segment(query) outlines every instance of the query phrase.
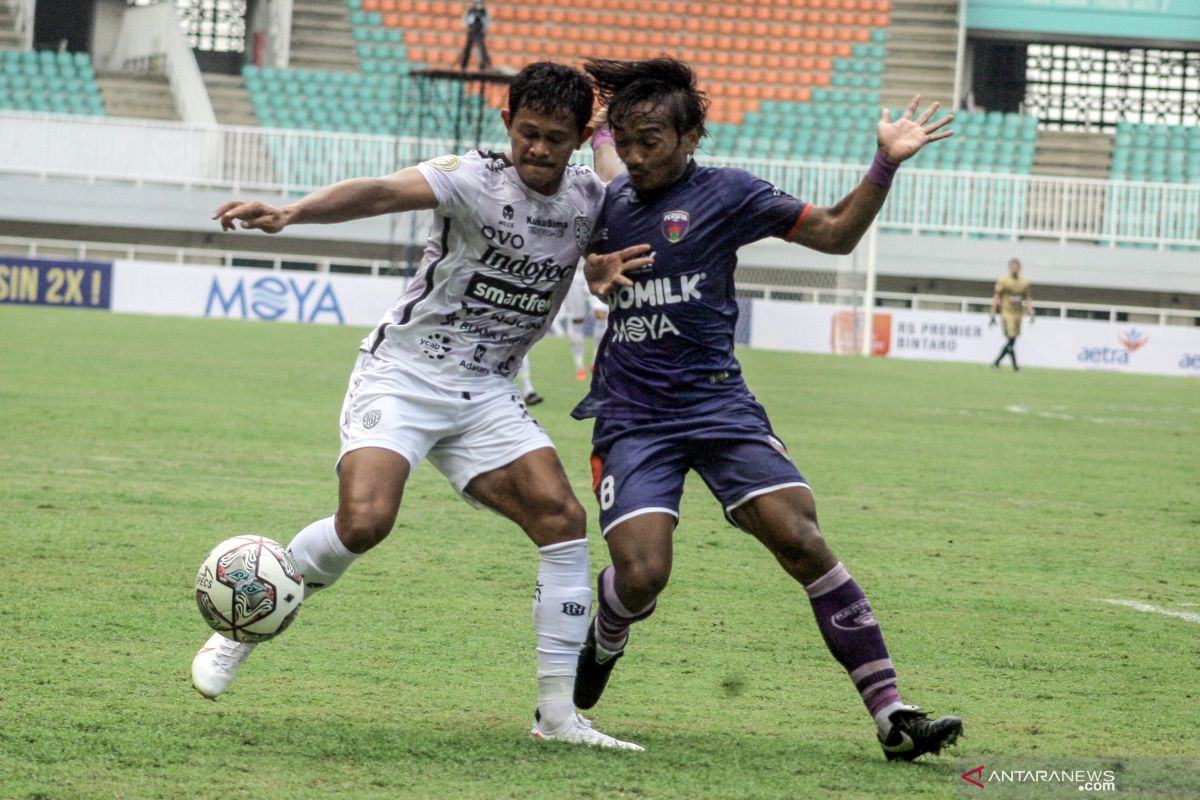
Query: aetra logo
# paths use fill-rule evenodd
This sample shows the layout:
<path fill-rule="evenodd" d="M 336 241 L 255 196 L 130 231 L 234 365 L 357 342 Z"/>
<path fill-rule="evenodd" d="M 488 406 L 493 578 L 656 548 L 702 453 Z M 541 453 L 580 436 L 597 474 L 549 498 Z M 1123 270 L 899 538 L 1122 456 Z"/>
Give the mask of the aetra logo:
<path fill-rule="evenodd" d="M 481 233 L 486 240 L 493 241 L 498 241 L 500 245 L 511 247 L 518 250 L 523 249 L 525 242 L 523 236 L 517 233 L 502 230 L 498 230 L 485 224 L 481 229 Z"/>

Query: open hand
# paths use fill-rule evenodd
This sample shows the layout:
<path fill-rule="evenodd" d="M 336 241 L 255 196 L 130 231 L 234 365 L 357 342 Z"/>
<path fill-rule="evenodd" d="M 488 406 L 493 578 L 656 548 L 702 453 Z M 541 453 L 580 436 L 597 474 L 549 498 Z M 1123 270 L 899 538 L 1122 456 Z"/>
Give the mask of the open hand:
<path fill-rule="evenodd" d="M 586 259 L 585 274 L 589 289 L 594 296 L 603 297 L 616 287 L 632 286 L 633 282 L 626 274 L 651 266 L 654 260 L 654 253 L 650 251 L 650 245 L 641 243 L 613 253 L 603 254 L 589 254 Z"/>
<path fill-rule="evenodd" d="M 891 121 L 891 109 L 883 108 L 881 119 L 877 126 L 877 135 L 878 145 L 885 157 L 893 163 L 898 164 L 914 155 L 930 142 L 950 137 L 954 132 L 949 130 L 938 131 L 954 119 L 951 114 L 933 122 L 929 121 L 941 105 L 935 101 L 924 112 L 916 116 L 921 99 L 921 95 L 916 95 L 910 102 L 905 112 L 899 119 Z"/>

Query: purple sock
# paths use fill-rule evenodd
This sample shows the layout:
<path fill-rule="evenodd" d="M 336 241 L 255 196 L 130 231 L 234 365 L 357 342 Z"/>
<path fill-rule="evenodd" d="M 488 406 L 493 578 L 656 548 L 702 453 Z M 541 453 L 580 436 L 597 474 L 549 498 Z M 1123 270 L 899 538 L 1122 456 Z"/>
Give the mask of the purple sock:
<path fill-rule="evenodd" d="M 627 639 L 629 626 L 634 622 L 648 618 L 656 608 L 656 601 L 639 612 L 630 612 L 621 602 L 615 590 L 614 568 L 610 565 L 600 572 L 597 579 L 599 608 L 596 619 L 596 642 L 605 649 L 614 652 L 623 648 Z"/>
<path fill-rule="evenodd" d="M 830 651 L 848 672 L 872 716 L 885 707 L 900 700 L 896 686 L 897 676 L 869 602 L 859 586 L 839 562 L 833 569 L 806 587 L 818 626 Z"/>

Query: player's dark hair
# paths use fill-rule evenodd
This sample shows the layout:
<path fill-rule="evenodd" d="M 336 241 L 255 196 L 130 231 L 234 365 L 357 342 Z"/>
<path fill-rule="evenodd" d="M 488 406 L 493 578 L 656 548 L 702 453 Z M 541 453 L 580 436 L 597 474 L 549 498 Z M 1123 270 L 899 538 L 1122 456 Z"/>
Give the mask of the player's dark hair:
<path fill-rule="evenodd" d="M 555 115 L 566 112 L 573 117 L 580 132 L 586 127 L 593 115 L 594 91 L 587 77 L 577 69 L 564 65 L 545 61 L 528 64 L 514 77 L 509 90 L 508 107 L 510 118 L 514 118 L 522 107 L 542 114 Z"/>
<path fill-rule="evenodd" d="M 602 103 L 608 106 L 608 118 L 617 123 L 633 109 L 646 103 L 664 108 L 678 136 L 697 127 L 702 137 L 706 132 L 704 126 L 709 100 L 698 87 L 695 74 L 687 64 L 672 58 L 663 57 L 642 61 L 622 61 L 603 59 L 588 59 L 583 67 L 595 83 Z"/>

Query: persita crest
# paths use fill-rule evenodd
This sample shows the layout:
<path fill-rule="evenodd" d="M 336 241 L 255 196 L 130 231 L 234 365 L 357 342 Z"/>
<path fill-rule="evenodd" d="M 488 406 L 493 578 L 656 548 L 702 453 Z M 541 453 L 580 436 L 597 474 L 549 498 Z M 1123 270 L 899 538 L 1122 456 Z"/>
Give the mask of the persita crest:
<path fill-rule="evenodd" d="M 686 234 L 690 221 L 689 214 L 683 210 L 672 210 L 663 215 L 661 226 L 661 230 L 664 236 L 670 244 L 675 244 L 682 240 Z"/>
<path fill-rule="evenodd" d="M 874 616 L 873 611 L 867 599 L 863 598 L 832 615 L 831 620 L 834 626 L 844 630 L 852 630 L 874 626 L 878 624 Z"/>
<path fill-rule="evenodd" d="M 590 218 L 584 215 L 577 215 L 574 220 L 574 230 L 575 240 L 580 250 L 586 250 L 591 238 L 593 222 Z"/>

